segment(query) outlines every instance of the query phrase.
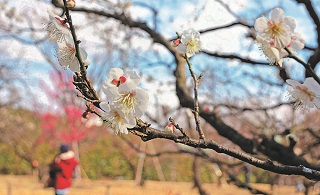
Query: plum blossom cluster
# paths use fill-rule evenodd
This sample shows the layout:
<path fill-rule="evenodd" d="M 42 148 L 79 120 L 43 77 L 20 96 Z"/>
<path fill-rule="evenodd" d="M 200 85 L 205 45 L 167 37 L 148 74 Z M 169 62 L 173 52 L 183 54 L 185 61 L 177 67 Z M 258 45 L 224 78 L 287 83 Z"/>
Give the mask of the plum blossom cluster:
<path fill-rule="evenodd" d="M 180 37 L 172 42 L 172 45 L 177 48 L 180 53 L 184 54 L 189 58 L 198 53 L 201 51 L 201 46 L 200 33 L 196 31 L 192 28 L 186 30 L 182 33 Z"/>
<path fill-rule="evenodd" d="M 286 82 L 291 86 L 287 87 L 287 88 L 289 100 L 290 100 L 294 101 L 294 105 L 296 109 L 300 109 L 304 111 L 314 107 L 315 106 L 319 108 L 320 108 L 320 87 L 319 83 L 316 82 L 314 78 L 310 77 L 309 77 L 307 78 L 306 78 L 303 84 L 291 79 L 287 79 Z"/>
<path fill-rule="evenodd" d="M 294 32 L 296 25 L 295 19 L 290 17 L 286 16 L 283 10 L 279 8 L 276 8 L 271 11 L 268 20 L 266 17 L 262 16 L 256 19 L 254 24 L 254 28 L 257 33 L 256 37 L 256 41 L 260 46 L 260 48 L 263 52 L 269 61 L 271 65 L 278 65 L 282 68 L 283 58 L 288 56 L 288 52 L 284 49 L 287 48 L 292 52 L 300 50 L 304 47 L 304 43 L 305 41 L 300 33 Z"/>
<path fill-rule="evenodd" d="M 65 17 L 61 17 L 54 14 L 48 10 L 49 18 L 50 20 L 46 27 L 47 32 L 49 40 L 57 44 L 57 54 L 58 60 L 60 65 L 66 69 L 69 68 L 74 72 L 80 72 L 80 66 L 79 61 L 76 55 L 76 49 L 72 34 L 71 34 L 67 20 Z M 80 47 L 79 50 L 84 66 L 90 65 L 90 61 L 87 57 L 87 53 L 84 49 Z M 67 7 L 71 8 L 75 6 L 75 0 L 68 0 L 67 3 Z"/>
<path fill-rule="evenodd" d="M 102 90 L 105 94 L 107 98 L 107 102 L 103 102 L 100 104 L 101 108 L 105 111 L 105 116 L 104 116 L 108 126 L 114 130 L 116 134 L 121 133 L 129 134 L 127 128 L 133 128 L 136 124 L 136 119 L 142 116 L 146 110 L 149 99 L 148 93 L 144 90 L 138 87 L 140 83 L 141 79 L 139 75 L 135 71 L 131 70 L 125 72 L 119 68 L 112 68 L 109 73 L 107 79 L 102 86 Z"/>

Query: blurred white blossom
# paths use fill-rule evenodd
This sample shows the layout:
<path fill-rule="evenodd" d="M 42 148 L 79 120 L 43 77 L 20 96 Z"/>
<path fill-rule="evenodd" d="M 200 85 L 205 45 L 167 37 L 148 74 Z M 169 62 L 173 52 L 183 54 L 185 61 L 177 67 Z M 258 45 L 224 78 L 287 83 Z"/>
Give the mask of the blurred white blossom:
<path fill-rule="evenodd" d="M 311 77 L 306 78 L 306 79 L 303 84 L 291 79 L 287 79 L 286 81 L 290 86 L 286 88 L 289 94 L 289 100 L 295 101 L 294 105 L 296 109 L 300 109 L 305 110 L 309 108 L 313 108 L 315 106 L 319 108 L 320 108 L 320 85 Z"/>
<path fill-rule="evenodd" d="M 190 57 L 201 51 L 201 46 L 200 33 L 196 31 L 192 28 L 190 28 L 182 33 L 180 38 L 176 40 L 173 41 L 173 45 L 177 47 L 178 51 L 183 54 L 186 54 L 187 57 Z"/>

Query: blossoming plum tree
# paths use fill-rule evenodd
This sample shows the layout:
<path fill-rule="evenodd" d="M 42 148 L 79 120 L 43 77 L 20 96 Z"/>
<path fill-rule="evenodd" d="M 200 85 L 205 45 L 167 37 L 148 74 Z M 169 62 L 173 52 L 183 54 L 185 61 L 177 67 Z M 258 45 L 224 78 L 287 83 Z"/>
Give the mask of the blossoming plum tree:
<path fill-rule="evenodd" d="M 232 128 L 220 120 L 216 113 L 205 110 L 199 105 L 198 87 L 203 75 L 195 75 L 190 58 L 201 51 L 200 33 L 193 29 L 188 29 L 181 33 L 171 44 L 143 23 L 136 22 L 120 14 L 111 14 L 86 10 L 87 12 L 104 15 L 118 20 L 130 27 L 137 27 L 149 33 L 154 40 L 165 46 L 174 54 L 177 65 L 176 75 L 177 79 L 177 94 L 180 99 L 180 104 L 193 110 L 195 125 L 200 139 L 193 139 L 170 117 L 170 122 L 164 129 L 165 131 L 152 128 L 150 124 L 139 119 L 147 109 L 149 99 L 148 92 L 138 87 L 141 77 L 134 71 L 124 71 L 118 68 L 111 69 L 102 89 L 106 96 L 106 100 L 101 100 L 98 94 L 91 84 L 86 71 L 89 64 L 86 52 L 80 48 L 80 42 L 77 38 L 71 17 L 69 7 L 76 11 L 75 1 L 64 1 L 64 15 L 60 17 L 50 16 L 51 20 L 47 28 L 49 38 L 57 42 L 58 48 L 58 58 L 61 66 L 68 67 L 75 72 L 74 79 L 74 84 L 81 94 L 80 96 L 87 102 L 94 104 L 100 111 L 88 107 L 89 111 L 97 115 L 111 128 L 117 133 L 131 133 L 140 137 L 144 142 L 157 138 L 168 139 L 191 147 L 214 150 L 220 153 L 224 153 L 255 166 L 277 173 L 302 175 L 307 178 L 320 180 L 320 173 L 317 168 L 294 155 L 291 164 L 274 164 L 271 159 L 264 161 L 244 153 L 230 149 L 218 144 L 212 140 L 206 140 L 205 136 L 200 124 L 200 116 L 218 130 L 225 130 L 234 135 L 227 135 L 228 138 L 236 142 L 249 142 L 241 147 L 244 151 L 251 154 L 258 150 L 267 155 L 271 155 L 265 147 L 256 147 L 246 138 L 240 135 Z M 256 41 L 272 65 L 279 65 L 282 69 L 283 58 L 288 57 L 294 59 L 305 67 L 312 78 L 307 78 L 304 84 L 288 78 L 287 83 L 291 85 L 287 89 L 295 105 L 304 109 L 308 107 L 319 107 L 319 96 L 320 80 L 310 64 L 304 62 L 293 53 L 303 48 L 305 41 L 301 34 L 295 32 L 296 26 L 295 19 L 285 16 L 283 9 L 275 8 L 270 13 L 269 20 L 263 16 L 255 20 L 254 25 Z M 185 74 L 181 72 L 186 62 L 194 82 L 194 98 L 187 94 L 182 79 L 178 78 Z M 285 160 L 277 156 L 268 156 L 281 163 Z M 267 139 L 263 139 L 264 143 L 259 144 L 275 144 Z M 173 134 L 176 128 L 182 135 Z M 279 149 L 284 147 L 277 145 Z"/>

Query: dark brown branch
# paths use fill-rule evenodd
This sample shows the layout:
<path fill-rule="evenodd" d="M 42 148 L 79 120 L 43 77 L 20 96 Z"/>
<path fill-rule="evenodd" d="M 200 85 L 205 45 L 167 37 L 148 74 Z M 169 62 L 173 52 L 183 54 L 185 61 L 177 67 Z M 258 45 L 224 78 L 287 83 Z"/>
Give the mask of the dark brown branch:
<path fill-rule="evenodd" d="M 275 173 L 289 175 L 299 175 L 304 176 L 309 179 L 320 180 L 320 172 L 316 170 L 306 167 L 302 165 L 298 166 L 280 165 L 274 163 L 270 160 L 263 161 L 247 154 L 242 152 L 230 149 L 218 144 L 212 140 L 203 140 L 203 142 L 199 142 L 198 140 L 188 139 L 184 139 L 184 137 L 173 134 L 169 134 L 159 130 L 149 127 L 149 125 L 144 123 L 140 120 L 140 126 L 136 126 L 135 128 L 129 129 L 129 132 L 134 134 L 140 136 L 143 141 L 148 141 L 159 138 L 164 139 L 171 140 L 177 143 L 183 144 L 195 148 L 210 149 L 220 153 L 226 154 L 237 159 L 255 166 Z"/>
<path fill-rule="evenodd" d="M 295 0 L 299 3 L 300 3 L 304 4 L 308 12 L 314 23 L 316 27 L 317 36 L 318 36 L 317 38 L 318 46 L 320 46 L 320 20 L 318 15 L 312 4 L 311 0 Z"/>
<path fill-rule="evenodd" d="M 310 68 L 315 69 L 317 65 L 320 61 L 320 24 L 320 20 L 318 15 L 312 4 L 311 0 L 295 0 L 299 3 L 304 4 L 306 8 L 316 27 L 317 41 L 318 44 L 316 49 L 313 51 L 315 51 L 313 55 L 309 58 L 308 63 L 312 67 Z M 313 76 L 307 69 L 305 73 L 306 77 L 308 77 Z"/>
<path fill-rule="evenodd" d="M 153 157 L 159 157 L 163 155 L 168 155 L 187 154 L 197 156 L 209 162 L 214 163 L 220 166 L 223 165 L 225 165 L 230 168 L 238 166 L 243 164 L 243 162 L 231 163 L 226 162 L 219 160 L 216 158 L 210 156 L 205 152 L 202 150 L 197 151 L 192 148 L 193 149 L 184 149 L 180 148 L 177 150 L 171 151 L 163 151 L 155 153 L 150 153 L 143 151 L 141 151 L 139 147 L 138 147 L 127 139 L 126 137 L 122 136 L 120 136 L 120 140 L 121 139 L 133 149 L 138 152 L 140 153 L 144 152 L 146 156 Z"/>
<path fill-rule="evenodd" d="M 247 24 L 240 22 L 234 22 L 232 23 L 216 27 L 209 28 L 202 30 L 201 30 L 198 32 L 202 34 L 218 30 L 224 29 L 235 26 L 240 25 L 250 28 L 254 27 Z"/>
<path fill-rule="evenodd" d="M 294 59 L 305 67 L 305 68 L 314 79 L 320 84 L 320 79 L 317 75 L 314 70 L 309 63 L 306 63 L 295 55 L 287 48 L 284 49 L 288 52 L 288 53 L 290 58 Z"/>
<path fill-rule="evenodd" d="M 252 60 L 248 58 L 241 57 L 237 55 L 233 54 L 223 54 L 215 52 L 205 51 L 207 50 L 202 50 L 202 54 L 203 53 L 207 55 L 219 58 L 228 59 L 235 59 L 241 61 L 241 62 L 255 65 L 268 65 L 269 67 L 270 63 L 266 62 L 264 62 Z"/>

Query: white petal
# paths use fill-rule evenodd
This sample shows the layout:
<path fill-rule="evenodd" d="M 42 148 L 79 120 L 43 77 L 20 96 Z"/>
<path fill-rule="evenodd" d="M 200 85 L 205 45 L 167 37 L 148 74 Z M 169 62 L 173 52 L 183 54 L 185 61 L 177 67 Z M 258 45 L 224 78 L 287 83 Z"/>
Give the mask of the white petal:
<path fill-rule="evenodd" d="M 259 33 L 263 33 L 267 28 L 268 30 L 268 23 L 267 19 L 263 16 L 258 18 L 255 20 L 254 26 L 255 30 Z"/>
<path fill-rule="evenodd" d="M 137 118 L 141 117 L 145 112 L 147 110 L 148 106 L 148 104 L 141 104 L 143 105 L 139 105 L 135 107 L 135 112 L 136 110 L 135 114 Z"/>
<path fill-rule="evenodd" d="M 125 83 L 121 84 L 118 88 L 120 94 L 125 94 L 135 89 L 136 88 L 136 84 L 131 80 L 127 80 Z"/>
<path fill-rule="evenodd" d="M 186 45 L 182 44 L 180 44 L 177 48 L 179 52 L 183 54 L 186 53 Z"/>
<path fill-rule="evenodd" d="M 89 66 L 91 63 L 90 58 L 89 60 L 88 58 L 83 61 L 83 62 L 85 66 Z"/>
<path fill-rule="evenodd" d="M 65 36 L 65 43 L 71 44 L 74 48 L 75 47 L 73 38 L 71 33 L 69 33 L 68 36 Z"/>
<path fill-rule="evenodd" d="M 283 34 L 275 36 L 274 41 L 274 46 L 278 48 L 282 48 L 286 47 L 290 44 L 291 40 L 291 35 L 290 35 L 288 30 L 289 28 L 290 27 L 286 25 L 286 27 L 283 27 L 287 30 L 284 30 Z"/>
<path fill-rule="evenodd" d="M 277 61 L 278 64 L 281 68 L 283 63 L 283 58 L 279 58 L 281 59 Z"/>
<path fill-rule="evenodd" d="M 287 83 L 295 88 L 297 86 L 303 85 L 302 84 L 295 80 L 291 79 L 287 79 L 286 81 Z"/>
<path fill-rule="evenodd" d="M 320 98 L 315 97 L 314 101 L 313 102 L 317 108 L 320 108 Z"/>
<path fill-rule="evenodd" d="M 277 61 L 277 63 L 280 59 L 280 53 L 278 49 L 274 47 L 270 47 L 270 49 L 275 57 Z"/>
<path fill-rule="evenodd" d="M 128 128 L 132 128 L 136 126 L 136 119 L 131 115 L 126 117 L 127 125 Z"/>
<path fill-rule="evenodd" d="M 186 34 L 188 35 L 182 35 L 181 38 L 181 42 L 182 44 L 186 44 L 192 39 L 191 34 Z"/>
<path fill-rule="evenodd" d="M 110 87 L 109 87 L 105 85 L 102 86 L 102 91 L 104 92 L 108 99 L 115 99 L 120 97 L 120 95 L 118 91 L 118 88 L 116 86 Z"/>
<path fill-rule="evenodd" d="M 283 58 L 288 56 L 289 55 L 287 51 L 284 49 L 282 49 L 278 52 L 280 52 L 280 58 Z"/>
<path fill-rule="evenodd" d="M 294 33 L 294 29 L 296 28 L 296 22 L 294 18 L 290 17 L 286 17 L 285 16 L 284 21 L 290 28 L 292 33 L 293 31 Z"/>
<path fill-rule="evenodd" d="M 101 101 L 100 106 L 105 112 L 109 112 L 110 111 L 110 107 L 108 103 L 106 102 L 102 102 Z"/>
<path fill-rule="evenodd" d="M 290 44 L 290 47 L 287 49 L 290 49 L 292 51 L 298 51 L 304 48 L 304 43 L 302 43 L 298 41 L 293 40 Z"/>
<path fill-rule="evenodd" d="M 108 76 L 108 78 L 112 80 L 113 79 L 119 79 L 120 76 L 123 76 L 124 73 L 122 69 L 118 68 L 114 68 L 110 69 Z"/>
<path fill-rule="evenodd" d="M 318 82 L 316 81 L 315 80 L 313 77 L 308 77 L 303 84 L 305 86 L 313 92 L 318 95 L 320 95 L 320 86 Z"/>
<path fill-rule="evenodd" d="M 120 127 L 119 125 L 119 129 L 121 133 L 128 134 L 128 131 L 126 126 L 125 125 L 121 125 Z"/>
<path fill-rule="evenodd" d="M 82 58 L 83 61 L 87 59 L 87 53 L 83 48 L 79 48 L 80 52 L 80 54 Z"/>
<path fill-rule="evenodd" d="M 292 34 L 292 38 L 301 42 L 304 43 L 306 42 L 302 35 L 299 33 L 296 32 Z"/>
<path fill-rule="evenodd" d="M 69 67 L 73 72 L 80 72 L 80 66 L 78 62 L 78 58 L 77 60 L 76 56 L 72 62 L 70 62 Z"/>
<path fill-rule="evenodd" d="M 270 12 L 270 16 L 269 19 L 274 22 L 280 22 L 284 20 L 285 16 L 285 15 L 284 11 L 280 8 L 276 8 L 274 9 Z"/>
<path fill-rule="evenodd" d="M 132 70 L 128 70 L 130 71 L 126 71 L 125 76 L 126 78 L 132 80 L 132 81 L 137 87 L 140 83 L 140 79 L 141 80 L 140 76 L 135 72 L 137 71 Z"/>
<path fill-rule="evenodd" d="M 135 90 L 136 94 L 136 98 L 137 98 L 139 102 L 147 103 L 149 100 L 149 96 L 148 92 L 140 88 L 136 88 Z"/>
<path fill-rule="evenodd" d="M 308 101 L 305 102 L 305 105 L 310 108 L 313 108 L 314 107 L 314 103 L 313 102 L 308 100 Z"/>
<path fill-rule="evenodd" d="M 291 95 L 294 90 L 295 92 L 295 90 L 292 86 L 288 86 L 286 89 Z"/>

